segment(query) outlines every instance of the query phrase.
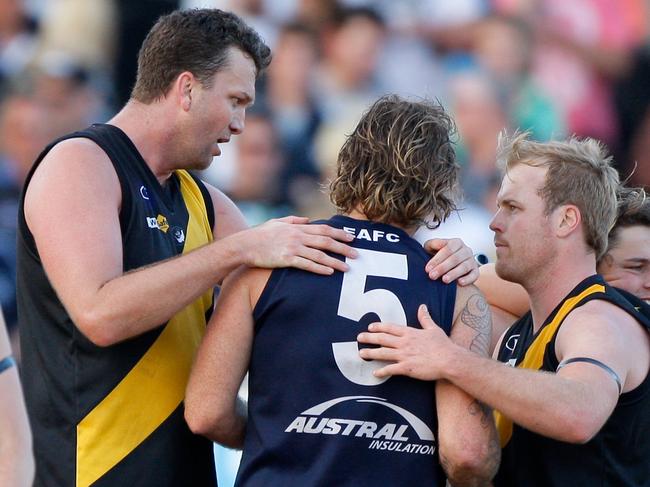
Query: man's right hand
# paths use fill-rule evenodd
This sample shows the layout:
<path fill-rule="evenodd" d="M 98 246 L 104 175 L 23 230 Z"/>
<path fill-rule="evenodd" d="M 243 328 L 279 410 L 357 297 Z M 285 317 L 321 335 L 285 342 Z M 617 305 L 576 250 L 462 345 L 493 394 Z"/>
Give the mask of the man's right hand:
<path fill-rule="evenodd" d="M 353 241 L 354 237 L 343 230 L 334 228 L 324 224 L 310 225 L 308 218 L 290 216 L 282 218 L 271 220 L 259 226 L 239 233 L 239 241 L 246 265 L 253 267 L 273 268 L 280 267 L 293 267 L 324 275 L 330 275 L 336 270 L 344 272 L 348 270 L 348 265 L 343 261 L 325 253 L 330 252 L 351 258 L 356 257 L 357 252 L 345 243 Z"/>

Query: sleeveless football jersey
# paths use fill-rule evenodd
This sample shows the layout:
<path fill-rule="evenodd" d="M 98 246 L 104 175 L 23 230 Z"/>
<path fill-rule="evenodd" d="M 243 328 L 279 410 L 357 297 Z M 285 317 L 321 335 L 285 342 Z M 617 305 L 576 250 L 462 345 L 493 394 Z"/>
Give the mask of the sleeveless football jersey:
<path fill-rule="evenodd" d="M 212 291 L 206 293 L 167 322 L 144 334 L 108 347 L 96 347 L 77 329 L 59 300 L 45 273 L 33 238 L 26 224 L 22 201 L 19 218 L 18 261 L 18 295 L 23 362 L 22 375 L 27 405 L 33 431 L 37 472 L 35 486 L 100 486 L 133 485 L 143 486 L 216 485 L 211 442 L 191 433 L 184 420 L 182 401 L 193 356 L 204 331 L 207 315 L 212 309 Z M 122 200 L 119 216 L 122 236 L 124 272 L 178 255 L 211 241 L 214 216 L 211 199 L 203 184 L 185 171 L 176 171 L 163 189 L 131 141 L 119 128 L 109 125 L 93 125 L 86 130 L 68 135 L 48 146 L 37 160 L 27 180 L 28 184 L 35 169 L 48 151 L 61 140 L 76 137 L 90 138 L 101 147 L 112 161 L 121 186 Z M 66 221 L 56 221 L 51 225 L 66 226 Z M 157 298 L 164 301 L 168 296 L 162 295 Z"/>
<path fill-rule="evenodd" d="M 526 487 L 604 486 L 638 487 L 650 485 L 650 375 L 637 388 L 621 395 L 612 414 L 599 433 L 586 444 L 572 444 L 551 439 L 532 432 L 515 424 L 499 413 L 495 414 L 503 448 L 501 465 L 494 483 L 495 487 L 509 486 Z M 600 276 L 591 276 L 579 284 L 554 310 L 537 333 L 533 335 L 533 324 L 530 312 L 517 321 L 505 334 L 498 355 L 499 360 L 517 367 L 555 372 L 559 364 L 555 352 L 555 340 L 565 317 L 574 309 L 593 299 L 605 300 L 627 311 L 644 327 L 650 329 L 648 305 L 628 293 L 625 300 L 619 291 L 607 285 Z"/>
<path fill-rule="evenodd" d="M 255 330 L 249 373 L 249 412 L 244 449 L 236 486 L 383 486 L 444 485 L 444 475 L 438 462 L 436 409 L 434 383 L 401 377 L 377 380 L 371 372 L 382 364 L 359 358 L 356 336 L 372 322 L 380 320 L 406 326 L 418 326 L 417 308 L 426 303 L 434 320 L 449 334 L 455 302 L 455 286 L 431 281 L 423 270 L 430 256 L 402 230 L 388 225 L 336 216 L 325 222 L 354 234 L 356 238 L 352 244 L 360 254 L 357 259 L 348 259 L 350 271 L 322 276 L 294 269 L 274 270 L 254 310 Z"/>

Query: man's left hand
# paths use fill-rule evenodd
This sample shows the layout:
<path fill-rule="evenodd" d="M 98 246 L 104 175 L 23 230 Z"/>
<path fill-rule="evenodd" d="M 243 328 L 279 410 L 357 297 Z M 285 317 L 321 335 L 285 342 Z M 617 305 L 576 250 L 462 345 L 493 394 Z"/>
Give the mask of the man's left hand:
<path fill-rule="evenodd" d="M 462 286 L 466 286 L 474 283 L 479 278 L 478 264 L 471 249 L 459 238 L 443 239 L 445 238 L 435 238 L 426 241 L 424 244 L 424 249 L 433 256 L 425 266 L 425 270 L 432 280 L 442 277 L 443 282 L 448 283 L 458 280 L 458 284 Z"/>

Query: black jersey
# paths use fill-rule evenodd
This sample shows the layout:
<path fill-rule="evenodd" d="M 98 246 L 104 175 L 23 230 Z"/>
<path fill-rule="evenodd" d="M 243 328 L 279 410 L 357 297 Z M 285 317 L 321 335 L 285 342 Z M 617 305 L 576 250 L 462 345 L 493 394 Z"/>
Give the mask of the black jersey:
<path fill-rule="evenodd" d="M 23 201 L 20 208 L 18 250 L 18 296 L 25 395 L 33 432 L 37 471 L 35 486 L 100 486 L 133 485 L 143 486 L 216 485 L 211 442 L 191 433 L 184 420 L 182 401 L 193 356 L 204 331 L 207 315 L 212 308 L 212 291 L 207 292 L 167 322 L 144 334 L 108 347 L 96 347 L 74 325 L 47 278 L 34 241 L 25 221 Z M 74 137 L 89 138 L 99 145 L 111 160 L 119 179 L 122 197 L 119 217 L 122 235 L 124 272 L 190 251 L 212 240 L 214 213 L 210 197 L 202 183 L 185 171 L 175 171 L 163 189 L 129 138 L 119 128 L 109 125 L 93 125 L 86 130 L 68 135 L 48 146 L 37 160 L 28 179 L 48 151 L 61 140 Z M 64 220 L 52 225 L 66 225 Z"/>
<path fill-rule="evenodd" d="M 372 322 L 380 320 L 406 326 L 417 326 L 417 308 L 426 303 L 434 320 L 449 334 L 455 302 L 455 286 L 429 280 L 423 269 L 429 257 L 419 244 L 399 228 L 337 215 L 325 223 L 357 235 L 352 245 L 360 252 L 358 258 L 348 260 L 350 271 L 322 276 L 294 269 L 274 269 L 254 311 L 255 331 L 249 373 L 249 410 L 244 450 L 236 485 L 248 486 L 385 486 L 444 485 L 444 476 L 438 461 L 436 440 L 437 428 L 434 383 L 399 376 L 379 380 L 371 372 L 382 364 L 359 358 L 356 336 Z"/>
<path fill-rule="evenodd" d="M 530 431 L 512 422 L 497 411 L 495 415 L 503 449 L 501 466 L 494 483 L 496 487 L 508 486 L 519 487 L 610 486 L 650 486 L 650 381 L 650 374 L 637 388 L 621 395 L 613 412 L 599 433 L 586 444 L 572 444 L 551 439 Z M 559 364 L 555 352 L 555 341 L 559 330 L 566 316 L 574 309 L 593 299 L 606 300 L 625 310 L 637 319 L 642 326 L 650 329 L 650 322 L 647 304 L 626 293 L 627 300 L 615 289 L 607 285 L 600 276 L 591 276 L 579 284 L 554 310 L 537 333 L 533 335 L 533 324 L 530 312 L 515 323 L 504 335 L 498 356 L 499 360 L 516 367 L 555 372 Z"/>

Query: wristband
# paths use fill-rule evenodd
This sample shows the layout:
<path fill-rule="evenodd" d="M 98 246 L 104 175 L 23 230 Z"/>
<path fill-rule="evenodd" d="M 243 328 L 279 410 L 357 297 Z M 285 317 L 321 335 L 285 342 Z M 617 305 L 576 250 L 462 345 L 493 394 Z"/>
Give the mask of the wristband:
<path fill-rule="evenodd" d="M 11 354 L 0 361 L 0 373 L 4 372 L 8 369 L 15 366 L 16 364 L 14 357 Z"/>

